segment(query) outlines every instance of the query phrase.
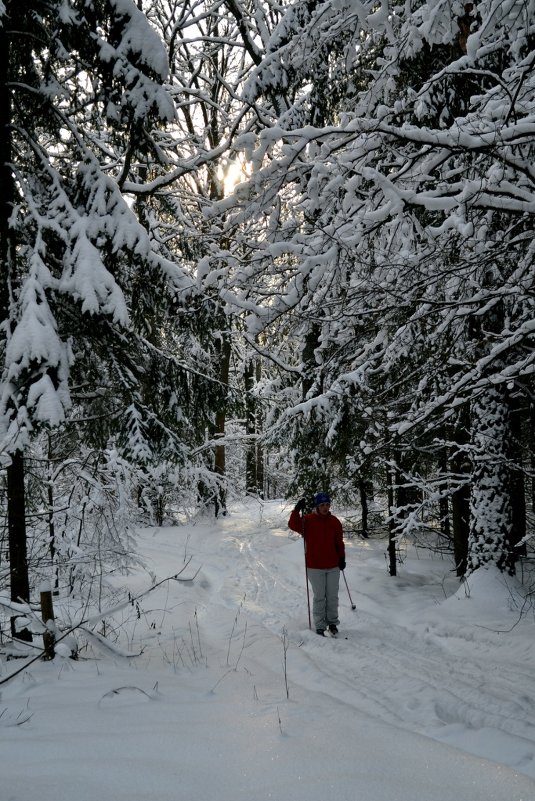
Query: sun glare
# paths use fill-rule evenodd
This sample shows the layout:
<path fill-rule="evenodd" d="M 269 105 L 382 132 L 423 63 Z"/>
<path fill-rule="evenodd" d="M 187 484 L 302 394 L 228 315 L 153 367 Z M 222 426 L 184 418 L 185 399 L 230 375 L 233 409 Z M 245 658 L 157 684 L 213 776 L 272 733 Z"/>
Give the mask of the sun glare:
<path fill-rule="evenodd" d="M 228 163 L 221 171 L 221 176 L 223 181 L 224 195 L 228 196 L 234 192 L 237 186 L 243 181 L 248 179 L 250 175 L 250 168 L 248 164 L 240 160 L 236 160 Z"/>

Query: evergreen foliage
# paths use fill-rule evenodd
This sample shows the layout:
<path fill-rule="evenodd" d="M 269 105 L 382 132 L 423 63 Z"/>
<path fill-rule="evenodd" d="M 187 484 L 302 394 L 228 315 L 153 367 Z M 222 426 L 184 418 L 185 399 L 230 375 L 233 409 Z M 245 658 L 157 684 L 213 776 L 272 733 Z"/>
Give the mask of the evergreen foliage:
<path fill-rule="evenodd" d="M 1 333 L 0 436 L 14 598 L 29 596 L 28 563 L 38 578 L 52 568 L 72 593 L 88 579 L 74 561 L 83 552 L 126 570 L 133 549 L 130 530 L 139 519 L 159 525 L 178 514 L 208 508 L 226 515 L 228 494 L 278 491 L 294 496 L 328 489 L 339 503 L 361 504 L 363 530 L 374 488 L 388 501 L 390 571 L 400 538 L 432 529 L 453 551 L 457 575 L 491 565 L 513 572 L 530 531 L 526 500 L 533 489 L 534 251 L 534 11 L 526 2 L 366 2 L 323 0 L 277 4 L 257 0 L 191 3 L 168 0 L 6 0 L 0 4 L 0 287 Z"/>
<path fill-rule="evenodd" d="M 169 76 L 166 46 L 133 1 L 45 0 L 35 3 L 7 1 L 0 31 L 0 110 L 3 123 L 0 132 L 0 253 L 3 265 L 0 292 L 3 318 L 1 348 L 3 363 L 0 397 L 0 433 L 2 458 L 8 474 L 6 502 L 11 549 L 20 564 L 12 560 L 12 596 L 28 598 L 27 571 L 31 567 L 35 581 L 38 547 L 26 553 L 27 522 L 31 524 L 33 542 L 51 543 L 53 565 L 72 565 L 73 554 L 95 553 L 95 537 L 99 537 L 98 553 L 129 553 L 127 508 L 135 521 L 135 508 L 126 498 L 134 498 L 151 521 L 162 523 L 169 511 L 164 494 L 175 490 L 191 449 L 196 443 L 211 376 L 203 374 L 191 308 L 203 308 L 191 274 L 154 238 L 145 207 L 126 194 L 124 184 L 162 173 L 167 166 L 162 144 L 165 136 L 162 126 L 175 120 L 174 102 L 164 83 Z M 39 494 L 29 500 L 27 466 L 32 470 L 32 483 L 43 480 L 42 495 L 54 535 L 51 539 L 29 511 Z M 73 488 L 56 487 L 50 499 L 46 488 L 51 476 L 69 475 Z M 46 431 L 56 432 L 52 461 L 41 449 Z M 53 467 L 33 470 L 33 459 Z M 26 574 L 26 586 L 16 584 L 20 573 Z"/>
<path fill-rule="evenodd" d="M 462 449 L 471 462 L 472 512 L 470 548 L 477 551 L 481 525 L 499 567 L 515 561 L 509 545 L 519 538 L 506 511 L 511 484 L 505 446 L 510 440 L 508 409 L 526 390 L 533 369 L 532 212 L 533 105 L 531 11 L 523 2 L 452 4 L 435 2 L 383 5 L 324 2 L 292 5 L 272 36 L 266 56 L 245 88 L 248 100 L 263 97 L 275 121 L 253 140 L 247 133 L 240 142 L 254 170 L 246 188 L 223 206 L 229 230 L 246 229 L 249 243 L 253 241 L 257 308 L 252 308 L 251 331 L 267 331 L 283 314 L 292 336 L 298 337 L 303 325 L 320 327 L 314 354 L 317 379 L 305 398 L 284 411 L 278 422 L 281 440 L 293 429 L 292 440 L 323 471 L 320 453 L 310 442 L 310 426 L 330 454 L 327 470 L 331 475 L 344 450 L 357 476 L 395 458 L 400 477 L 392 512 L 401 532 L 422 519 L 426 506 L 436 514 L 439 499 L 462 490 L 467 476 L 449 476 L 448 457 Z M 491 435 L 500 441 L 492 497 L 480 491 L 486 480 L 477 465 L 481 441 L 474 404 L 498 385 L 503 406 Z M 233 298 L 242 305 L 248 276 Z M 422 475 L 422 453 L 432 466 L 431 475 Z M 330 112 L 325 111 L 342 86 L 344 93 Z M 316 107 L 311 97 L 321 89 L 326 98 Z M 408 504 L 406 486 L 419 490 Z M 470 416 L 468 440 L 463 417 Z M 499 522 L 488 524 L 499 509 Z"/>

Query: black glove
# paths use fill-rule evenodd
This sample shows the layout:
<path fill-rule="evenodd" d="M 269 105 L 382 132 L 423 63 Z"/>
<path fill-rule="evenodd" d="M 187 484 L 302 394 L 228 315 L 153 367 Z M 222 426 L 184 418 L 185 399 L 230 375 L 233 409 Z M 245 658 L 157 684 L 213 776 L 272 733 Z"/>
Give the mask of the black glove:
<path fill-rule="evenodd" d="M 305 510 L 307 505 L 306 499 L 305 498 L 301 498 L 296 504 L 294 508 L 296 512 L 301 512 Z"/>
<path fill-rule="evenodd" d="M 341 571 L 345 570 L 346 564 L 346 562 L 344 558 L 341 558 L 339 561 L 339 567 Z"/>

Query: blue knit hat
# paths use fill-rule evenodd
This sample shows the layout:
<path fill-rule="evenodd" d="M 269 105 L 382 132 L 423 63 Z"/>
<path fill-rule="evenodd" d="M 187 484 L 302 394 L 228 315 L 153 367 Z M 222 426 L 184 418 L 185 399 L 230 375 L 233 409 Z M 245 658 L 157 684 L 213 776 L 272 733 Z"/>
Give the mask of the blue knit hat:
<path fill-rule="evenodd" d="M 323 503 L 331 503 L 331 499 L 328 493 L 324 492 L 318 492 L 314 497 L 314 506 L 316 507 Z"/>

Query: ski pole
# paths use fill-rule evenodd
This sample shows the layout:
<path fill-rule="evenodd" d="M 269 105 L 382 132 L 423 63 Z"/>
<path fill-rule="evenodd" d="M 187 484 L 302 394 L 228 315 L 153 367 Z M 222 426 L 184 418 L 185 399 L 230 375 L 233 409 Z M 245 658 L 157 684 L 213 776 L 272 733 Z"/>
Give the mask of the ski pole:
<path fill-rule="evenodd" d="M 356 605 L 353 603 L 349 589 L 346 577 L 345 578 L 345 573 L 342 569 L 342 573 L 348 594 L 351 605 L 352 610 L 356 610 Z"/>
<path fill-rule="evenodd" d="M 311 620 L 310 597 L 308 581 L 308 575 L 306 563 L 306 544 L 304 534 L 304 516 L 301 512 L 301 522 L 303 541 L 304 546 L 305 566 L 305 579 L 307 595 L 308 618 L 309 624 L 309 629 L 312 629 Z"/>

